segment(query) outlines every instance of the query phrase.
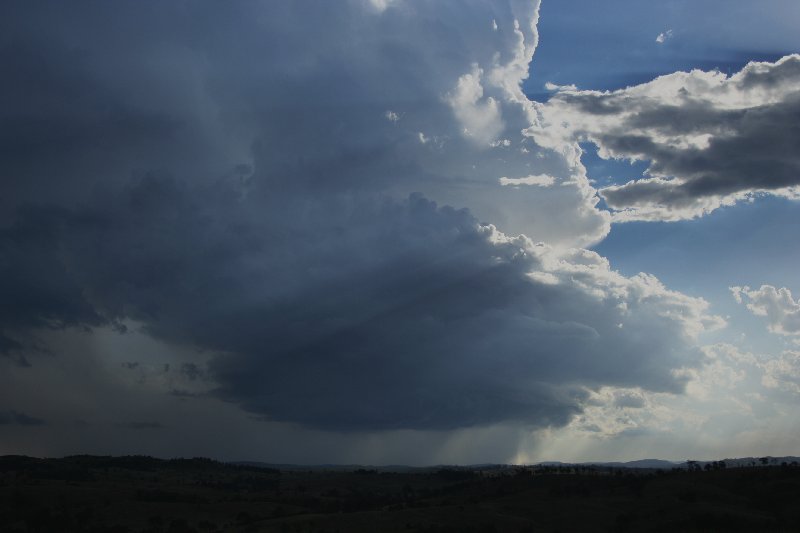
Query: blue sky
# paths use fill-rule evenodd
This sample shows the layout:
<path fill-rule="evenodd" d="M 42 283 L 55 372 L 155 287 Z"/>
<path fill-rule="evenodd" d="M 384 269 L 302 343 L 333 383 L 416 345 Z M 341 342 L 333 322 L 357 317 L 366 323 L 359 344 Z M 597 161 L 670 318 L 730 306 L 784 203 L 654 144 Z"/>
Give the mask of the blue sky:
<path fill-rule="evenodd" d="M 0 453 L 47 455 L 77 453 L 178 455 L 304 463 L 412 464 L 705 458 L 798 453 L 800 382 L 800 159 L 800 4 L 794 1 L 536 1 L 305 0 L 282 2 L 109 5 L 104 3 L 11 2 L 0 19 L 0 64 L 10 81 L 0 89 L 0 409 Z"/>
<path fill-rule="evenodd" d="M 800 36 L 795 28 L 800 16 L 800 7 L 796 2 L 779 0 L 758 3 L 717 1 L 702 2 L 674 1 L 652 3 L 617 1 L 606 3 L 577 1 L 543 3 L 541 10 L 540 43 L 524 87 L 533 99 L 546 99 L 551 93 L 543 89 L 546 82 L 600 90 L 614 90 L 649 81 L 657 76 L 695 69 L 737 72 L 750 61 L 773 61 L 800 49 Z M 762 198 L 753 202 L 719 210 L 704 218 L 673 223 L 630 223 L 617 225 L 604 240 L 592 247 L 626 275 L 651 272 L 673 288 L 709 299 L 717 312 L 737 318 L 733 331 L 744 331 L 758 339 L 750 346 L 775 349 L 776 340 L 761 330 L 732 299 L 728 286 L 769 284 L 788 287 L 800 285 L 796 267 L 800 258 L 800 203 L 772 198 Z M 583 160 L 590 178 L 603 185 L 625 182 L 642 177 L 649 162 L 599 158 L 594 144 L 585 142 Z M 657 36 L 670 30 L 663 43 L 656 42 Z M 576 23 L 575 13 L 582 13 L 581 22 Z"/>
<path fill-rule="evenodd" d="M 543 3 L 541 10 L 540 43 L 525 89 L 528 94 L 540 93 L 546 81 L 562 85 L 575 84 L 584 89 L 612 90 L 648 81 L 660 75 L 697 68 L 708 70 L 717 69 L 727 73 L 736 72 L 750 60 L 773 61 L 798 49 L 800 41 L 795 28 L 800 9 L 795 1 L 788 0 L 767 0 L 763 2 L 712 0 L 700 2 L 671 0 L 660 2 L 635 2 L 620 0 L 599 3 L 586 0 L 568 0 L 563 2 Z M 662 43 L 656 43 L 657 35 L 671 30 L 672 34 Z"/>

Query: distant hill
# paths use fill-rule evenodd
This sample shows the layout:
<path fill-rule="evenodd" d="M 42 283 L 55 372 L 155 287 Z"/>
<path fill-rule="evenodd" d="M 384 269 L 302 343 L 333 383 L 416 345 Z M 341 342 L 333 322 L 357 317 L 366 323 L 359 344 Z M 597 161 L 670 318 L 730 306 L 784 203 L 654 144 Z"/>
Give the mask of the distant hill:
<path fill-rule="evenodd" d="M 536 463 L 536 466 L 559 466 L 563 467 L 590 466 L 613 468 L 652 469 L 669 469 L 676 468 L 687 469 L 690 461 L 671 461 L 659 459 L 643 459 L 625 462 L 591 462 L 569 463 L 557 461 L 553 461 Z M 707 464 L 724 463 L 726 468 L 735 468 L 759 466 L 774 466 L 800 464 L 800 457 L 794 456 L 787 456 L 775 457 L 767 456 L 762 457 L 727 458 L 722 460 L 699 460 L 691 462 L 702 468 Z"/>
<path fill-rule="evenodd" d="M 227 463 L 231 465 L 258 468 L 275 469 L 283 471 L 292 471 L 297 472 L 322 470 L 336 472 L 355 472 L 363 470 L 382 472 L 419 472 L 434 471 L 444 467 L 442 466 L 429 466 L 419 467 L 404 465 L 375 465 L 353 464 L 304 464 L 282 463 L 275 463 L 251 461 L 235 461 Z M 479 469 L 484 467 L 476 465 L 474 466 L 468 466 L 454 467 L 456 468 Z"/>
<path fill-rule="evenodd" d="M 353 472 L 361 470 L 370 470 L 380 472 L 412 472 L 421 473 L 447 469 L 479 470 L 481 471 L 511 469 L 521 466 L 564 467 L 589 467 L 643 469 L 670 469 L 677 468 L 686 469 L 689 465 L 689 461 L 672 461 L 652 458 L 620 462 L 583 462 L 573 463 L 557 461 L 546 461 L 528 465 L 522 465 L 491 463 L 464 465 L 438 465 L 424 466 L 390 465 L 336 464 L 296 464 L 243 461 L 231 462 L 227 464 L 242 466 L 275 469 L 285 471 L 298 471 L 321 470 L 348 472 Z M 789 464 L 800 464 L 800 457 L 794 456 L 784 456 L 780 457 L 759 457 L 727 458 L 720 461 L 702 460 L 692 461 L 701 468 L 708 464 L 724 462 L 726 467 L 731 468 L 759 466 L 778 466 L 784 463 Z"/>
<path fill-rule="evenodd" d="M 679 465 L 680 463 L 665 460 L 655 459 L 644 459 L 638 460 L 624 462 L 584 463 L 582 464 L 593 464 L 598 466 L 602 466 L 618 468 L 630 468 L 661 469 L 673 468 Z"/>

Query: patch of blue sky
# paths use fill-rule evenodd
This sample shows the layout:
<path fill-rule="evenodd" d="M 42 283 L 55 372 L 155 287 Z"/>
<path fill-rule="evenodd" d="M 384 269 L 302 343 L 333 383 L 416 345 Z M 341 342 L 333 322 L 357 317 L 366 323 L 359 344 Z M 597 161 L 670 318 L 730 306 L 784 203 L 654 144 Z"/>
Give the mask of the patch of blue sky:
<path fill-rule="evenodd" d="M 753 317 L 744 305 L 735 303 L 728 286 L 747 285 L 757 288 L 764 284 L 800 290 L 800 206 L 800 202 L 773 197 L 762 197 L 753 201 L 719 209 L 701 219 L 676 222 L 635 222 L 616 224 L 606 239 L 596 245 L 593 249 L 610 260 L 613 268 L 628 276 L 641 272 L 653 273 L 670 288 L 709 300 L 715 313 L 730 317 L 728 330 L 719 334 L 719 340 L 745 333 L 747 341 L 744 345 L 765 350 L 783 349 L 786 340 L 767 332 L 763 317 Z"/>
<path fill-rule="evenodd" d="M 719 283 L 719 279 L 730 280 L 731 284 L 758 286 L 762 283 L 787 286 L 800 286 L 800 270 L 796 269 L 800 261 L 800 202 L 766 196 L 753 201 L 721 208 L 701 219 L 675 222 L 633 222 L 616 224 L 608 237 L 593 248 L 598 252 L 625 261 L 618 268 L 626 275 L 648 270 L 674 287 L 688 292 Z M 769 279 L 762 279 L 761 273 L 768 269 L 770 273 Z M 709 264 L 715 264 L 715 268 L 709 269 Z M 691 272 L 691 277 L 686 277 L 687 272 Z"/>
<path fill-rule="evenodd" d="M 545 102 L 551 93 L 543 89 L 546 82 L 562 85 L 575 85 L 583 89 L 612 90 L 647 82 L 658 76 L 681 70 L 702 69 L 734 73 L 750 61 L 773 61 L 786 54 L 800 51 L 800 3 L 795 0 L 763 0 L 756 2 L 741 0 L 668 0 L 660 2 L 636 2 L 629 0 L 570 0 L 546 1 L 542 2 L 539 25 L 540 42 L 532 63 L 530 76 L 523 88 L 530 98 Z M 670 31 L 669 36 L 658 42 L 656 37 Z"/>
<path fill-rule="evenodd" d="M 625 159 L 604 159 L 599 156 L 597 146 L 590 142 L 584 142 L 580 144 L 583 153 L 581 160 L 587 169 L 587 174 L 593 182 L 595 187 L 600 188 L 617 184 L 623 184 L 629 181 L 646 177 L 644 174 L 649 165 L 648 161 L 633 161 Z"/>

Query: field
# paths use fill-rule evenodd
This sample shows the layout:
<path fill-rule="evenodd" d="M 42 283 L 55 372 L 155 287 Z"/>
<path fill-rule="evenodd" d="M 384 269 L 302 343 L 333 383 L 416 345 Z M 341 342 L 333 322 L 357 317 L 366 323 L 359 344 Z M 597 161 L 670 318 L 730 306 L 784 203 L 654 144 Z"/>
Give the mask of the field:
<path fill-rule="evenodd" d="M 160 460 L 147 457 L 98 457 L 82 456 L 54 459 L 0 456 L 0 531 L 58 531 L 178 533 L 228 531 L 255 532 L 470 531 L 800 531 L 800 468 L 791 465 L 699 470 L 643 470 L 593 467 L 513 467 L 400 469 L 396 470 L 313 468 L 278 469 L 225 464 L 205 459 Z"/>

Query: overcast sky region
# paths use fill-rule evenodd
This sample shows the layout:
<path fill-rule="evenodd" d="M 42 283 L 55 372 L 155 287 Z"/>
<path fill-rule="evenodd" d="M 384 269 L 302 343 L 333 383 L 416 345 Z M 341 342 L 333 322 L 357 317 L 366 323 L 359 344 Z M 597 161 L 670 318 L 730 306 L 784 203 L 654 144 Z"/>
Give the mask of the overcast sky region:
<path fill-rule="evenodd" d="M 377 0 L 62 2 L 13 0 L 0 6 L 0 405 L 0 455 L 141 454 L 295 463 L 413 464 L 660 459 L 691 459 L 800 454 L 800 57 L 800 4 L 794 0 L 668 0 L 656 3 L 631 0 Z"/>

